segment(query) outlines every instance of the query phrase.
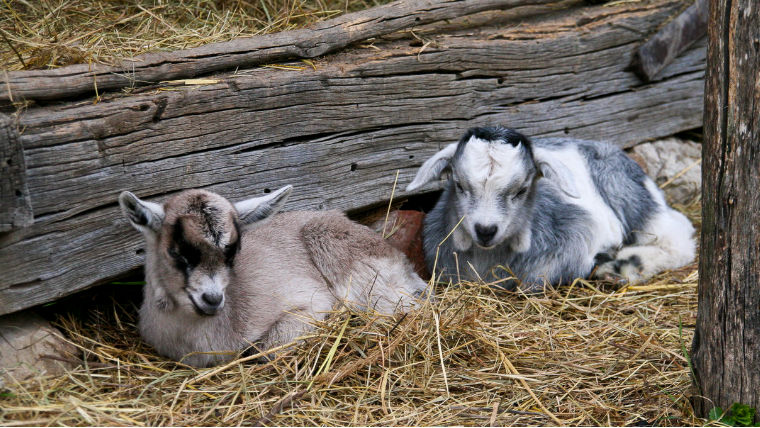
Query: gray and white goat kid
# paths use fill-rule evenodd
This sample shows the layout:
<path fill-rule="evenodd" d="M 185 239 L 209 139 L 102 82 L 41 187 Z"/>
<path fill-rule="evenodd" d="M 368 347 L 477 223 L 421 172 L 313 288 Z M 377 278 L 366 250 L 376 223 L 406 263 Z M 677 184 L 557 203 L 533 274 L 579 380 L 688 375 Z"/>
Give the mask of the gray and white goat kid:
<path fill-rule="evenodd" d="M 456 279 L 457 275 L 464 279 L 506 279 L 513 274 L 522 284 L 521 289 L 531 292 L 540 291 L 545 284 L 557 285 L 590 275 L 596 265 L 595 277 L 623 279 L 631 283 L 640 282 L 663 270 L 678 268 L 692 261 L 695 255 L 694 228 L 687 218 L 668 206 L 661 191 L 636 163 L 617 147 L 605 143 L 565 138 L 529 139 L 512 129 L 500 127 L 471 128 L 457 143 L 450 144 L 424 163 L 406 190 L 412 191 L 441 176 L 444 171 L 450 172 L 442 194 L 424 222 L 424 247 L 427 265 Z M 504 286 L 511 289 L 518 283 L 508 280 Z"/>
<path fill-rule="evenodd" d="M 144 299 L 139 314 L 139 328 L 142 338 L 161 354 L 194 366 L 208 366 L 228 360 L 247 348 L 265 350 L 291 341 L 311 328 L 310 321 L 323 319 L 338 300 L 357 309 L 373 309 L 383 314 L 409 310 L 417 305 L 415 297 L 423 293 L 427 284 L 419 278 L 405 256 L 369 229 L 353 222 L 337 211 L 277 213 L 293 188 L 287 186 L 269 194 L 233 204 L 219 195 L 201 190 L 190 190 L 180 193 L 161 205 L 141 200 L 128 191 L 120 194 L 119 201 L 124 215 L 145 237 L 146 247 Z"/>

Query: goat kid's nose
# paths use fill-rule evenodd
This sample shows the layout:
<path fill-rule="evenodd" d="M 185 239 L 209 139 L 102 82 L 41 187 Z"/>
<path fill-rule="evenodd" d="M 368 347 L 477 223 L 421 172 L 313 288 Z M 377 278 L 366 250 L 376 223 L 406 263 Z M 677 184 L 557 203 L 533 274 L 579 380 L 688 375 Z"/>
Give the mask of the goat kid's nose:
<path fill-rule="evenodd" d="M 204 302 L 210 306 L 214 307 L 219 305 L 222 301 L 223 299 L 223 295 L 218 293 L 203 293 L 201 297 Z"/>
<path fill-rule="evenodd" d="M 475 225 L 475 229 L 478 239 L 481 243 L 486 244 L 494 237 L 497 231 L 498 227 L 497 225 L 493 225 L 485 226 L 481 224 L 477 223 Z"/>

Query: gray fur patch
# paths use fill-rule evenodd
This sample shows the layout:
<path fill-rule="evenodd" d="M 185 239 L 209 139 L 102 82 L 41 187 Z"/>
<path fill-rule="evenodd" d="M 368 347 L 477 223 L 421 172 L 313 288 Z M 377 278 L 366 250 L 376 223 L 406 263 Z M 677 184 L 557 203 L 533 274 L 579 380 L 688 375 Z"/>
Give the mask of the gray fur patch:
<path fill-rule="evenodd" d="M 423 244 L 427 263 L 431 270 L 434 265 L 451 279 L 456 279 L 458 270 L 463 279 L 475 279 L 468 264 L 472 264 L 485 281 L 510 278 L 510 270 L 523 284 L 523 289 L 527 291 L 543 288 L 544 282 L 557 285 L 588 275 L 593 267 L 587 260 L 588 249 L 584 237 L 591 232 L 588 212 L 576 206 L 561 202 L 554 188 L 541 182 L 537 183 L 536 196 L 532 211 L 533 220 L 530 225 L 532 233 L 531 246 L 528 251 L 520 253 L 512 252 L 508 240 L 494 248 L 486 250 L 475 246 L 454 256 L 455 251 L 449 239 L 438 247 L 440 242 L 449 234 L 450 230 L 456 223 L 448 220 L 447 200 L 453 203 L 453 183 L 448 182 L 438 203 L 427 216 L 424 226 Z M 503 288 L 514 290 L 519 282 L 512 280 L 500 283 Z"/>
<path fill-rule="evenodd" d="M 577 146 L 587 162 L 592 179 L 598 191 L 607 205 L 611 208 L 624 227 L 625 238 L 623 244 L 626 245 L 635 242 L 635 233 L 642 230 L 645 224 L 658 212 L 659 206 L 645 186 L 646 175 L 637 163 L 630 158 L 619 148 L 608 144 L 592 141 L 557 138 L 537 140 L 533 144 L 540 145 L 573 144 Z"/>
<path fill-rule="evenodd" d="M 427 265 L 432 272 L 433 266 L 446 277 L 456 280 L 458 275 L 463 279 L 481 279 L 489 281 L 516 277 L 519 281 L 511 280 L 499 284 L 511 290 L 521 281 L 523 290 L 530 291 L 541 290 L 545 284 L 556 285 L 569 282 L 575 278 L 588 276 L 595 266 L 586 238 L 594 233 L 590 213 L 583 208 L 563 201 L 555 187 L 540 180 L 536 183 L 535 191 L 519 216 L 525 219 L 524 227 L 530 227 L 532 235 L 529 250 L 522 252 L 513 252 L 509 239 L 495 247 L 487 250 L 476 246 L 456 254 L 450 237 L 443 243 L 459 220 L 454 212 L 457 201 L 454 180 L 450 177 L 436 205 L 425 218 L 423 243 Z M 539 147 L 558 149 L 570 145 L 577 146 L 582 156 L 586 159 L 593 181 L 605 203 L 609 205 L 622 224 L 626 242 L 634 242 L 636 232 L 640 231 L 660 207 L 645 186 L 646 176 L 639 166 L 618 148 L 604 143 L 564 138 L 548 138 L 525 142 L 526 168 L 533 166 L 532 149 Z M 486 140 L 487 135 L 478 136 L 472 129 L 460 140 L 456 153 L 461 156 L 464 146 L 473 135 Z M 488 133 L 496 135 L 506 128 L 487 128 Z M 596 260 L 612 257 L 600 252 Z M 641 260 L 628 260 L 628 264 L 636 266 Z M 456 166 L 456 155 L 451 164 Z"/>

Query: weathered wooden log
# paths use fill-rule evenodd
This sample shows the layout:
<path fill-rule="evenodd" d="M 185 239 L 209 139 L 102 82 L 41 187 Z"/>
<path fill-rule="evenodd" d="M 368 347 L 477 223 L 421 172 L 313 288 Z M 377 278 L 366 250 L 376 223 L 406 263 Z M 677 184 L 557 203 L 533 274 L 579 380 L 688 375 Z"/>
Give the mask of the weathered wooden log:
<path fill-rule="evenodd" d="M 559 0 L 400 0 L 389 4 L 345 15 L 319 23 L 307 28 L 233 40 L 179 51 L 145 54 L 112 67 L 99 64 L 80 64 L 51 70 L 15 71 L 0 75 L 0 102 L 23 99 L 58 99 L 122 88 L 140 86 L 165 80 L 189 78 L 217 71 L 300 58 L 314 58 L 343 48 L 352 43 L 387 34 L 407 28 L 485 11 L 551 3 Z"/>
<path fill-rule="evenodd" d="M 756 409 L 760 408 L 760 230 L 760 200 L 757 195 L 760 179 L 758 160 L 760 153 L 760 49 L 760 17 L 755 0 L 719 0 L 712 3 L 709 16 L 709 38 L 705 109 L 703 161 L 702 216 L 703 220 L 699 264 L 698 310 L 692 348 L 693 371 L 696 390 L 690 399 L 698 416 L 706 418 L 715 406 L 727 412 L 736 402 Z M 740 422 L 738 416 L 736 425 L 753 426 L 760 421 L 760 412 L 754 418 Z"/>
<path fill-rule="evenodd" d="M 634 71 L 646 82 L 654 80 L 659 72 L 690 46 L 706 34 L 709 0 L 695 0 L 693 4 L 639 47 L 634 58 Z"/>
<path fill-rule="evenodd" d="M 354 48 L 299 71 L 259 69 L 214 77 L 219 83 L 205 86 L 175 88 L 125 97 L 115 96 L 99 103 L 85 102 L 27 109 L 19 116 L 20 140 L 27 159 L 27 180 L 35 215 L 34 226 L 0 235 L 0 314 L 52 300 L 115 277 L 142 265 L 141 239 L 121 216 L 115 199 L 121 190 L 129 190 L 154 202 L 187 187 L 205 187 L 235 200 L 289 184 L 297 186 L 287 209 L 317 208 L 360 209 L 389 199 L 396 171 L 400 170 L 397 199 L 423 160 L 458 137 L 468 126 L 501 123 L 535 136 L 563 135 L 610 140 L 622 146 L 701 125 L 705 45 L 696 46 L 678 58 L 656 84 L 644 85 L 627 67 L 643 32 L 651 31 L 678 9 L 678 2 L 661 0 L 608 7 L 591 7 L 535 16 L 531 21 L 513 21 L 443 34 L 428 33 L 424 49 L 414 40 L 400 38 L 375 42 L 372 48 Z"/>
<path fill-rule="evenodd" d="M 0 114 L 0 232 L 3 232 L 32 225 L 33 215 L 31 207 L 29 194 L 26 182 L 26 169 L 23 149 L 18 138 L 18 131 L 14 122 L 9 116 Z"/>

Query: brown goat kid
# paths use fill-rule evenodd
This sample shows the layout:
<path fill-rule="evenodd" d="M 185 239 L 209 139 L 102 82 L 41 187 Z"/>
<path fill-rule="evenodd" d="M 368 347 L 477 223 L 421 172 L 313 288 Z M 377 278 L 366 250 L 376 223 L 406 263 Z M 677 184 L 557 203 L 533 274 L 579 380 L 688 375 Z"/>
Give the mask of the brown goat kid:
<path fill-rule="evenodd" d="M 406 257 L 365 226 L 354 223 L 337 211 L 275 213 L 282 207 L 292 188 L 287 186 L 270 194 L 233 204 L 217 194 L 201 190 L 187 190 L 169 199 L 163 206 L 141 200 L 131 193 L 123 192 L 118 199 L 124 215 L 145 237 L 146 249 L 144 301 L 140 309 L 139 330 L 144 340 L 164 356 L 195 366 L 209 366 L 231 359 L 247 349 L 265 350 L 293 340 L 311 328 L 311 320 L 322 320 L 338 301 L 355 309 L 372 310 L 388 315 L 416 307 L 417 297 L 423 294 L 427 286 L 417 275 Z"/>

